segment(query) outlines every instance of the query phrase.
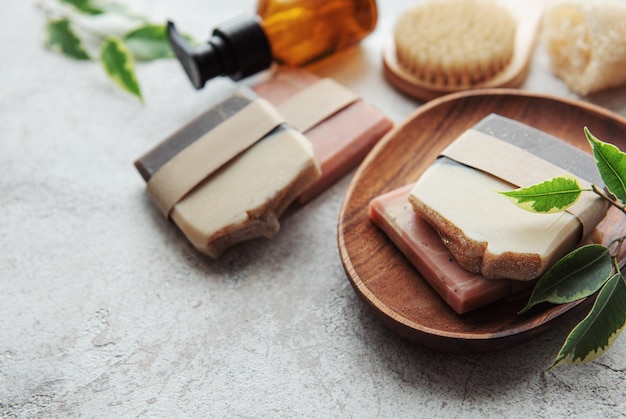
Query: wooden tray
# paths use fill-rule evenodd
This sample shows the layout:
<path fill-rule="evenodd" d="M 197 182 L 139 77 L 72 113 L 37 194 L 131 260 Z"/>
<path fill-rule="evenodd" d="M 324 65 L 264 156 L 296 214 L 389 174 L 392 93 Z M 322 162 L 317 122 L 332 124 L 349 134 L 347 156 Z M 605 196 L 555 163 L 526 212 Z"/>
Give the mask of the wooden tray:
<path fill-rule="evenodd" d="M 368 202 L 376 196 L 416 180 L 433 161 L 441 150 L 464 131 L 490 113 L 497 113 L 537 128 L 565 140 L 586 151 L 590 151 L 582 129 L 585 125 L 599 138 L 626 149 L 626 119 L 597 106 L 585 103 L 510 89 L 486 89 L 476 91 L 460 92 L 436 99 L 422 106 L 403 124 L 385 136 L 362 162 L 348 188 L 340 211 L 338 225 L 338 245 L 344 269 L 356 292 L 385 325 L 405 338 L 440 351 L 460 353 L 485 352 L 504 348 L 535 336 L 554 324 L 557 318 L 575 307 L 578 303 L 559 306 L 547 305 L 524 315 L 516 315 L 527 299 L 512 302 L 501 301 L 460 316 L 449 308 L 383 232 L 372 223 L 368 216 Z M 608 241 L 626 230 L 626 217 L 613 208 L 600 226 Z"/>
<path fill-rule="evenodd" d="M 484 88 L 507 87 L 518 87 L 525 79 L 536 42 L 538 29 L 545 5 L 546 0 L 527 0 L 522 2 L 514 0 L 497 0 L 509 9 L 518 22 L 516 34 L 514 55 L 510 64 L 494 77 L 481 83 L 470 86 L 458 87 L 441 86 L 425 82 L 417 78 L 402 69 L 397 60 L 394 41 L 390 38 L 383 50 L 383 71 L 386 79 L 396 88 L 412 96 L 425 101 L 447 94 L 462 90 Z"/>

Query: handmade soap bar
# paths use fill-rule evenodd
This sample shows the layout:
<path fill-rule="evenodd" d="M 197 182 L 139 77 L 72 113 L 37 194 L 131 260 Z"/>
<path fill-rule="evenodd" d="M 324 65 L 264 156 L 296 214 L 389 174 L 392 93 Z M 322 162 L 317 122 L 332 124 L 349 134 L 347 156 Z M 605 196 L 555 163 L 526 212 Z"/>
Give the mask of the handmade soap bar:
<path fill-rule="evenodd" d="M 261 236 L 270 237 L 279 231 L 279 217 L 290 203 L 312 182 L 320 176 L 319 168 L 315 162 L 311 145 L 300 133 L 292 129 L 281 128 L 275 131 L 205 180 L 174 207 L 171 217 L 186 235 L 195 247 L 212 257 L 218 257 L 223 250 L 239 242 Z"/>
<path fill-rule="evenodd" d="M 310 117 L 305 127 L 297 126 L 312 143 L 316 157 L 321 166 L 322 176 L 307 189 L 297 200 L 302 204 L 321 192 L 358 164 L 381 137 L 392 128 L 393 123 L 380 112 L 339 85 L 331 85 L 327 79 L 322 79 L 303 69 L 289 68 L 280 68 L 267 80 L 254 86 L 254 90 L 260 95 L 276 106 L 285 117 L 288 123 L 292 123 L 292 119 L 300 119 Z"/>
<path fill-rule="evenodd" d="M 218 257 L 227 248 L 242 241 L 261 236 L 270 237 L 280 229 L 278 219 L 286 207 L 305 189 L 320 176 L 320 170 L 314 156 L 311 144 L 300 132 L 284 124 L 284 120 L 274 107 L 251 92 L 242 90 L 203 114 L 164 141 L 137 161 L 135 165 L 146 181 L 149 195 L 162 212 L 173 220 L 198 250 L 212 257 Z"/>
<path fill-rule="evenodd" d="M 466 270 L 493 279 L 531 280 L 537 277 L 590 233 L 606 214 L 607 204 L 593 194 L 583 194 L 579 200 L 569 211 L 551 214 L 536 214 L 519 209 L 505 197 L 495 192 L 533 184 L 555 176 L 569 173 L 578 177 L 582 184 L 592 182 L 601 186 L 590 155 L 540 131 L 496 115 L 491 115 L 475 127 L 467 131 L 442 152 L 442 157 L 424 172 L 409 194 L 409 200 L 417 213 L 433 226 L 458 263 Z"/>
<path fill-rule="evenodd" d="M 392 126 L 391 121 L 361 100 L 357 95 L 330 79 L 321 79 L 302 69 L 279 69 L 253 88 L 259 93 L 245 88 L 195 119 L 138 160 L 135 165 L 147 184 L 147 193 L 163 214 L 171 218 L 199 250 L 215 258 L 226 248 L 238 242 L 260 236 L 270 237 L 279 229 L 278 217 L 292 201 L 306 202 L 358 164 L 371 148 Z"/>
<path fill-rule="evenodd" d="M 425 220 L 416 215 L 407 198 L 414 184 L 409 184 L 375 198 L 370 202 L 369 215 L 371 219 L 390 239 L 450 307 L 458 313 L 462 314 L 503 298 L 516 294 L 528 288 L 534 282 L 526 281 L 500 280 L 489 280 L 480 275 L 472 273 L 460 267 L 453 258 L 450 252 L 444 245 L 437 234 Z"/>

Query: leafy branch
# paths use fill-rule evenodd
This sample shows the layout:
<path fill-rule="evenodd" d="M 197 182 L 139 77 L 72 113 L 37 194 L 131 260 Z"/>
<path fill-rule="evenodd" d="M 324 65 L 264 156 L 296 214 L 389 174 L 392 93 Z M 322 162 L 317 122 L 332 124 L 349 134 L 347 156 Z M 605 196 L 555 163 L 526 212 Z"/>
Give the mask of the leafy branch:
<path fill-rule="evenodd" d="M 120 88 L 133 95 L 143 102 L 142 92 L 135 72 L 135 63 L 165 58 L 173 58 L 174 54 L 168 41 L 165 24 L 150 23 L 146 17 L 132 11 L 122 4 L 107 0 L 52 0 L 39 2 L 38 6 L 46 16 L 45 39 L 45 47 L 67 58 L 78 60 L 97 61 L 111 80 L 115 82 Z"/>
<path fill-rule="evenodd" d="M 589 297 L 597 293 L 594 304 L 587 316 L 571 330 L 550 368 L 566 363 L 579 364 L 592 361 L 607 351 L 626 325 L 626 281 L 621 270 L 619 256 L 622 243 L 626 240 L 626 235 L 615 239 L 607 246 L 592 244 L 577 248 L 558 261 L 539 278 L 527 304 L 519 313 L 524 313 L 540 303 L 565 304 Z M 575 178 L 568 176 L 557 177 L 532 186 L 500 193 L 508 197 L 519 207 L 532 212 L 545 213 L 564 211 L 575 203 L 583 192 L 593 192 L 626 215 L 626 155 L 613 145 L 599 140 L 585 127 L 584 132 L 594 155 L 596 166 L 608 192 L 592 184 L 590 189 L 583 189 Z"/>

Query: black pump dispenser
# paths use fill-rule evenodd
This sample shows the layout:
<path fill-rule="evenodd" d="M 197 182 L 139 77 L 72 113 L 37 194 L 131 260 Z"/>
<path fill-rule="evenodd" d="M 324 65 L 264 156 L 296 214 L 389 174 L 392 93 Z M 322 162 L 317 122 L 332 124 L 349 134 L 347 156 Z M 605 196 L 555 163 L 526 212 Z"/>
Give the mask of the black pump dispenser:
<path fill-rule="evenodd" d="M 193 46 L 178 32 L 172 22 L 168 22 L 167 32 L 170 43 L 179 61 L 196 89 L 201 89 L 207 80 L 217 76 L 227 76 L 234 80 L 240 80 L 270 67 L 273 60 L 269 41 L 257 16 L 241 16 L 224 23 L 214 29 L 208 43 L 197 46 Z"/>

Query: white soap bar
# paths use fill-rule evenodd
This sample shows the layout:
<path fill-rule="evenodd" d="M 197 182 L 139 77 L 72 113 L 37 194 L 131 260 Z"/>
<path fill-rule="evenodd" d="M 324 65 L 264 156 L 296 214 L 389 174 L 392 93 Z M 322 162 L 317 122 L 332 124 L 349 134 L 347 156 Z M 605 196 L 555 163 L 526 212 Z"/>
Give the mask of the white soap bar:
<path fill-rule="evenodd" d="M 525 211 L 512 204 L 510 200 L 495 191 L 504 191 L 513 189 L 512 185 L 480 171 L 455 163 L 439 160 L 426 170 L 412 190 L 409 199 L 418 213 L 434 226 L 460 265 L 468 271 L 482 275 L 490 279 L 507 278 L 521 280 L 532 280 L 566 251 L 575 245 L 580 237 L 580 223 L 575 216 L 567 212 L 548 214 L 538 214 Z"/>
<path fill-rule="evenodd" d="M 520 209 L 507 198 L 497 192 L 532 185 L 557 176 L 577 176 L 582 186 L 587 188 L 590 182 L 602 187 L 592 156 L 550 135 L 515 121 L 492 114 L 458 137 L 441 153 L 441 157 L 422 174 L 409 195 L 409 200 L 417 213 L 433 226 L 460 266 L 469 271 L 491 279 L 531 280 L 537 277 L 586 237 L 605 216 L 608 206 L 602 199 L 591 193 L 583 193 L 577 202 L 565 212 L 546 214 L 533 213 Z"/>
<path fill-rule="evenodd" d="M 279 229 L 279 217 L 288 205 L 307 187 L 320 176 L 320 169 L 314 157 L 311 143 L 299 132 L 289 129 L 279 129 L 262 140 L 207 178 L 172 208 L 171 217 L 198 250 L 212 257 L 219 257 L 223 250 L 239 242 L 257 237 L 272 237 Z"/>

